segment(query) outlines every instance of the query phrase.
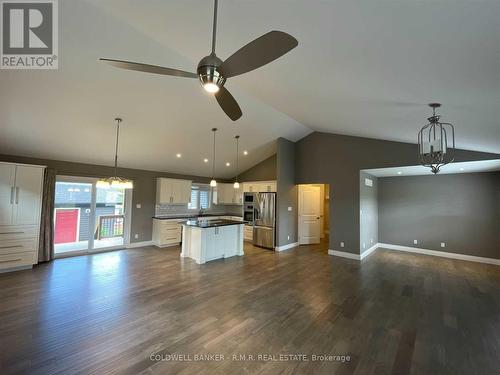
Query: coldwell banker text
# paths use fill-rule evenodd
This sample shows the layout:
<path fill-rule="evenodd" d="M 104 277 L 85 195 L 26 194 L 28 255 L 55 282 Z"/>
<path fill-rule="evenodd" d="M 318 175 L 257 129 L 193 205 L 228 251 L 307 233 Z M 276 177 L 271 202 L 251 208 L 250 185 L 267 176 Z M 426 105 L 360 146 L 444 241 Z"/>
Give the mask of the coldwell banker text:
<path fill-rule="evenodd" d="M 1 69 L 58 69 L 58 13 L 57 0 L 37 0 L 27 1 L 1 0 L 0 5 L 2 26 L 0 65 Z"/>

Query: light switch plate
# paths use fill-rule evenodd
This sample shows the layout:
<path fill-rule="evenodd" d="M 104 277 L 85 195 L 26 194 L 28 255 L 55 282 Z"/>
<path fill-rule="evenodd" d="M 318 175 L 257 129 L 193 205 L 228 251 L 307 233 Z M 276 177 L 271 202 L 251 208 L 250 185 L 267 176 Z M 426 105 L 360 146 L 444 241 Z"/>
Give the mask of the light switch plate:
<path fill-rule="evenodd" d="M 441 241 L 441 246 L 442 248 L 446 247 L 446 243 L 442 242 Z"/>
<path fill-rule="evenodd" d="M 139 238 L 139 234 L 135 234 L 134 238 L 137 239 Z"/>
<path fill-rule="evenodd" d="M 413 240 L 413 242 L 415 245 L 418 244 L 418 240 Z"/>
<path fill-rule="evenodd" d="M 137 205 L 136 203 L 136 208 L 139 209 L 143 206 L 139 203 Z"/>
<path fill-rule="evenodd" d="M 345 245 L 344 242 L 340 242 L 340 245 L 343 249 Z"/>
<path fill-rule="evenodd" d="M 292 211 L 292 207 L 290 205 L 288 208 L 288 211 L 292 212 L 290 211 Z"/>

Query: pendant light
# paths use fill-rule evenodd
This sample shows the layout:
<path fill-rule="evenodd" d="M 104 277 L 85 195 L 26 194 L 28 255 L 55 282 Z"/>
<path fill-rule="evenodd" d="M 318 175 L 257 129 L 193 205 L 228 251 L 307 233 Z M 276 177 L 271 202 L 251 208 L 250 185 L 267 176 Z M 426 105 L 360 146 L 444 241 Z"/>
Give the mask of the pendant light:
<path fill-rule="evenodd" d="M 133 181 L 123 178 L 117 176 L 118 145 L 120 124 L 123 120 L 120 118 L 114 118 L 117 123 L 116 140 L 115 150 L 114 169 L 114 175 L 115 176 L 103 179 L 97 181 L 96 187 L 101 188 L 110 188 L 133 189 Z"/>
<path fill-rule="evenodd" d="M 432 116 L 428 118 L 429 123 L 423 127 L 418 134 L 419 158 L 420 164 L 431 169 L 432 173 L 437 174 L 441 167 L 454 161 L 453 153 L 455 146 L 454 126 L 450 123 L 444 123 L 440 122 L 440 115 L 436 115 L 436 108 L 440 107 L 441 103 L 430 103 L 429 105 L 433 111 Z"/>
<path fill-rule="evenodd" d="M 238 135 L 235 136 L 236 142 L 236 172 L 237 172 L 234 184 L 233 185 L 234 189 L 239 189 L 240 187 L 240 185 L 238 181 L 238 177 L 239 155 L 239 140 L 240 136 Z"/>
<path fill-rule="evenodd" d="M 210 182 L 210 186 L 212 187 L 216 187 L 217 185 L 217 183 L 215 179 L 215 167 L 216 147 L 216 134 L 217 128 L 212 128 L 213 136 L 213 154 L 212 173 L 212 179 Z"/>

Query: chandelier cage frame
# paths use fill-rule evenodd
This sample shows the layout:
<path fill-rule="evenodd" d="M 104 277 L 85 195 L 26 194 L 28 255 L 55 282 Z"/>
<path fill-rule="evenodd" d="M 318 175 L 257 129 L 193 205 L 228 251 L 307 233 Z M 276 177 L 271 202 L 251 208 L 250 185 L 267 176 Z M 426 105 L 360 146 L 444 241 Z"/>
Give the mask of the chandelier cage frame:
<path fill-rule="evenodd" d="M 429 123 L 422 127 L 418 134 L 418 146 L 419 154 L 418 156 L 420 164 L 431 169 L 432 173 L 437 174 L 443 166 L 454 162 L 455 138 L 455 133 L 454 126 L 450 123 L 440 122 L 440 115 L 436 115 L 436 109 L 442 105 L 438 103 L 430 103 L 429 105 L 433 110 L 433 115 L 428 118 Z"/>

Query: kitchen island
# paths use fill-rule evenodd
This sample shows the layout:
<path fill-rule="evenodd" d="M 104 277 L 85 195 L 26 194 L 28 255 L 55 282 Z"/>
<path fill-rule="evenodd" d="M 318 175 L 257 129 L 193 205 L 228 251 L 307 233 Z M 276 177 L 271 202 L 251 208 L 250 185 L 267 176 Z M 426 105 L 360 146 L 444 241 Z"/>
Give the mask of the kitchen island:
<path fill-rule="evenodd" d="M 193 259 L 199 264 L 203 264 L 206 262 L 217 259 L 244 255 L 243 244 L 244 221 L 240 221 L 223 219 L 218 219 L 214 220 L 188 220 L 181 223 L 183 227 L 182 236 L 182 248 L 181 257 L 188 257 Z"/>

